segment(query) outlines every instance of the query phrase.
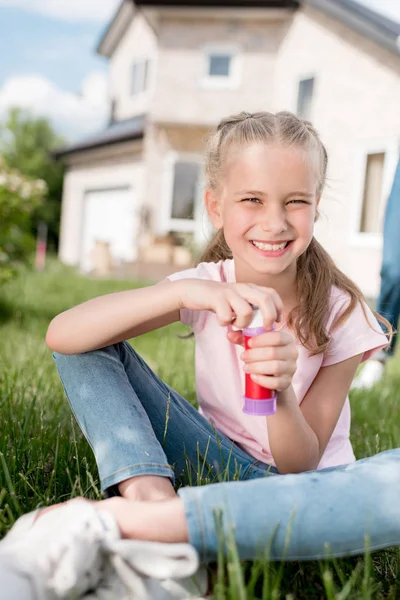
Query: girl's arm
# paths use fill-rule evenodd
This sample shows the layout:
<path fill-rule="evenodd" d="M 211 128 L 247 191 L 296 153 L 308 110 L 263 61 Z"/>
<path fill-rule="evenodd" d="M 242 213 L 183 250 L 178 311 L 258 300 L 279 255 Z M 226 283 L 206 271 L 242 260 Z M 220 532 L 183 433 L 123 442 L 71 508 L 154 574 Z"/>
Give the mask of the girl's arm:
<path fill-rule="evenodd" d="M 137 336 L 179 320 L 179 313 L 181 293 L 181 281 L 172 282 L 167 279 L 156 285 L 143 288 L 110 294 L 95 298 L 68 310 L 55 317 L 50 323 L 46 337 L 46 343 L 53 351 L 65 354 L 77 354 L 101 348 Z"/>
<path fill-rule="evenodd" d="M 48 329 L 46 343 L 52 350 L 64 354 L 75 354 L 95 350 L 148 332 L 179 320 L 181 307 L 191 310 L 208 310 L 215 313 L 222 326 L 230 324 L 234 318 L 237 326 L 243 328 L 249 324 L 253 313 L 251 304 L 256 304 L 262 310 L 267 327 L 279 319 L 282 309 L 281 301 L 275 290 L 244 284 L 229 284 L 211 280 L 193 278 L 174 281 L 166 280 L 157 285 L 139 289 L 111 294 L 96 298 L 70 309 L 54 318 Z"/>
<path fill-rule="evenodd" d="M 360 354 L 344 361 L 333 365 L 321 368 L 299 407 L 292 386 L 279 393 L 276 414 L 267 418 L 268 433 L 271 451 L 280 473 L 293 473 L 316 469 L 336 426 L 352 381 L 363 355 Z"/>

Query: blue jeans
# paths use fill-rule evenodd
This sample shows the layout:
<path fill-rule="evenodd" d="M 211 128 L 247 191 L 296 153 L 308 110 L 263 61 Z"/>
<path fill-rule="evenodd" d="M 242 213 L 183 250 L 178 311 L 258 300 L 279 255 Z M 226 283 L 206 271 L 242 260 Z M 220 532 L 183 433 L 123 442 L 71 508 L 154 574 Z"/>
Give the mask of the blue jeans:
<path fill-rule="evenodd" d="M 220 518 L 226 536 L 233 533 L 241 559 L 254 559 L 263 554 L 268 546 L 271 560 L 317 559 L 327 555 L 327 544 L 331 555 L 340 556 L 362 553 L 365 547 L 365 534 L 370 537 L 369 548 L 380 548 L 400 543 L 400 450 L 387 452 L 351 465 L 294 475 L 280 475 L 275 468 L 256 460 L 218 431 L 175 391 L 158 378 L 128 343 L 124 342 L 96 351 L 70 356 L 54 354 L 56 365 L 75 416 L 95 455 L 100 475 L 102 489 L 106 491 L 125 479 L 138 475 L 149 474 L 167 477 L 178 486 L 187 482 L 196 484 L 198 471 L 210 481 L 221 481 L 200 487 L 180 487 L 178 493 L 184 504 L 190 541 L 198 551 L 203 562 L 216 560 L 219 543 L 217 522 Z M 287 543 L 288 529 L 291 537 Z M 227 481 L 235 478 L 241 481 Z"/>
<path fill-rule="evenodd" d="M 392 188 L 388 200 L 385 214 L 384 233 L 384 243 L 381 273 L 381 284 L 379 296 L 377 303 L 377 312 L 387 318 L 394 328 L 397 328 L 400 315 L 400 242 L 399 238 L 400 224 L 400 161 L 399 159 Z M 387 352 L 390 357 L 394 354 L 396 344 L 397 336 L 395 335 Z"/>

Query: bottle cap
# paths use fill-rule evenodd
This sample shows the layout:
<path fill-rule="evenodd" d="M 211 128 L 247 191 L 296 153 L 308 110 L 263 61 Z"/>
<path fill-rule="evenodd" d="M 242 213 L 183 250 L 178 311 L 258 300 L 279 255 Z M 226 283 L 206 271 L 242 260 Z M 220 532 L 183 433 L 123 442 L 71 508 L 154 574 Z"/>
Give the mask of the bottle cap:
<path fill-rule="evenodd" d="M 261 310 L 260 312 L 259 307 L 252 305 L 253 309 L 253 316 L 251 322 L 243 331 L 245 332 L 248 330 L 255 330 L 255 329 L 259 330 L 264 329 L 264 331 L 266 331 L 264 328 L 263 316 Z M 270 327 L 269 331 L 273 331 L 276 327 L 275 323 Z"/>
<path fill-rule="evenodd" d="M 263 316 L 261 312 L 258 307 L 253 305 L 253 316 L 251 322 L 248 326 L 247 328 L 262 328 L 263 326 Z"/>

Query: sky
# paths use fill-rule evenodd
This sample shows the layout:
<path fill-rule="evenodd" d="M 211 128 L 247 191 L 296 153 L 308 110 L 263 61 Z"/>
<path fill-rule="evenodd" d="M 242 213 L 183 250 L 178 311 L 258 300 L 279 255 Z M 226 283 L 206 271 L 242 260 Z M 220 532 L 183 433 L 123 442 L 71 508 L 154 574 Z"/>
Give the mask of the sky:
<path fill-rule="evenodd" d="M 30 110 L 33 114 L 47 117 L 61 134 L 69 140 L 82 138 L 104 127 L 108 117 L 107 84 L 107 59 L 97 56 L 95 50 L 98 42 L 119 5 L 121 0 L 0 0 L 0 109 L 0 121 L 11 106 L 18 106 Z M 400 0 L 357 0 L 362 4 L 400 22 Z"/>

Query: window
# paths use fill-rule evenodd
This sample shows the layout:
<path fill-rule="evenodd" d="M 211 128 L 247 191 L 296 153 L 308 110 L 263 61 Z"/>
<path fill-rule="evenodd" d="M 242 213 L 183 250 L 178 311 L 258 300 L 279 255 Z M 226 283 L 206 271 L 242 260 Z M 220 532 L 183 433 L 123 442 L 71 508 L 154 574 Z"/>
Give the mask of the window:
<path fill-rule="evenodd" d="M 313 95 L 314 90 L 315 78 L 310 78 L 306 79 L 300 80 L 298 89 L 297 112 L 298 116 L 305 119 L 310 120 L 311 118 L 312 105 Z"/>
<path fill-rule="evenodd" d="M 383 182 L 385 162 L 385 152 L 368 154 L 366 158 L 365 176 L 364 181 L 362 205 L 360 228 L 359 231 L 362 233 L 377 233 L 381 232 L 381 208 L 383 197 Z"/>
<path fill-rule="evenodd" d="M 231 72 L 232 56 L 231 54 L 209 54 L 208 77 L 229 77 Z"/>
<path fill-rule="evenodd" d="M 201 195 L 203 180 L 203 161 L 200 155 L 171 151 L 165 154 L 164 184 L 163 200 L 160 204 L 158 218 L 158 232 L 163 235 L 168 232 L 173 231 L 183 233 L 201 234 L 202 226 Z"/>
<path fill-rule="evenodd" d="M 237 88 L 240 82 L 241 58 L 239 48 L 231 46 L 220 46 L 209 46 L 204 48 L 204 63 L 201 84 L 204 87 L 213 89 L 230 89 Z"/>
<path fill-rule="evenodd" d="M 170 219 L 189 220 L 193 220 L 195 216 L 196 197 L 197 197 L 200 172 L 200 167 L 199 163 L 191 161 L 184 161 L 180 160 L 174 163 L 173 186 L 171 212 Z"/>
<path fill-rule="evenodd" d="M 140 61 L 135 61 L 132 66 L 131 83 L 131 94 L 136 95 L 146 91 L 148 84 L 149 62 L 148 58 Z"/>
<path fill-rule="evenodd" d="M 351 170 L 352 174 L 353 189 L 349 188 L 350 197 L 355 199 L 349 206 L 350 212 L 349 233 L 351 246 L 362 248 L 381 248 L 383 240 L 382 235 L 386 204 L 391 190 L 399 156 L 399 143 L 397 135 L 388 138 L 364 140 L 359 146 L 354 149 L 354 163 Z"/>

